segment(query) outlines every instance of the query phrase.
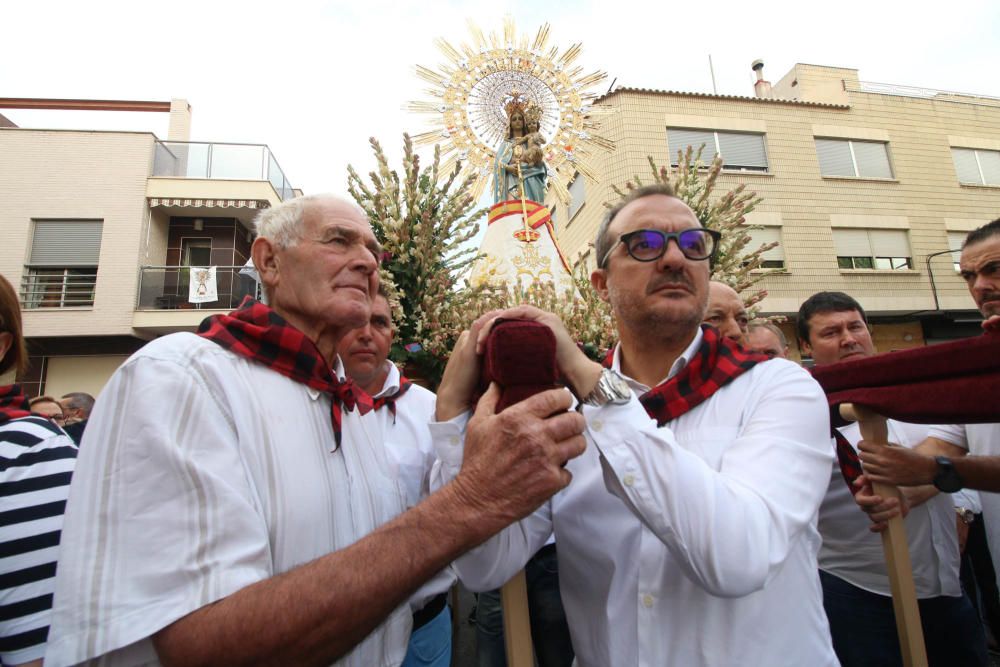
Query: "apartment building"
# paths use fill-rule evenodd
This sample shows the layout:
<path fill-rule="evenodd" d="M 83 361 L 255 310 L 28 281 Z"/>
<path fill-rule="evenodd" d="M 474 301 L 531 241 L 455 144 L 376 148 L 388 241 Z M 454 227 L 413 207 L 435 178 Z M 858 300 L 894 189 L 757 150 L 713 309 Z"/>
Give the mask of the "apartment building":
<path fill-rule="evenodd" d="M 45 393 L 58 396 L 71 391 L 99 392 L 112 372 L 146 341 L 169 332 L 195 329 L 206 315 L 231 310 L 246 294 L 256 294 L 257 283 L 242 272 L 248 259 L 255 213 L 296 194 L 267 145 L 190 142 L 191 109 L 186 101 L 156 102 L 15 99 L 0 99 L 0 109 L 106 110 L 170 114 L 167 140 L 145 132 L 55 130 L 18 127 L 9 119 L 0 128 L 0 272 L 19 290 L 31 362 L 30 372 L 20 379 L 27 395 Z"/>
<path fill-rule="evenodd" d="M 705 145 L 706 162 L 720 153 L 726 165 L 715 192 L 724 193 L 742 182 L 764 200 L 746 219 L 754 245 L 777 240 L 781 245 L 766 254 L 766 266 L 776 270 L 758 284 L 768 291 L 763 314 L 794 316 L 803 300 L 818 290 L 842 290 L 855 296 L 871 316 L 876 344 L 882 352 L 977 334 L 979 316 L 957 271 L 958 247 L 967 232 L 1000 216 L 1000 99 L 860 81 L 857 70 L 798 63 L 773 86 L 763 78 L 763 63 L 754 62 L 758 77 L 752 97 L 618 87 L 599 100 L 616 111 L 603 122 L 602 133 L 616 142 L 616 150 L 595 159 L 597 184 L 578 176 L 571 185 L 572 203 L 555 214 L 560 245 L 571 261 L 595 263 L 590 246 L 608 201 L 617 199 L 611 187 L 650 173 L 647 155 L 659 164 L 676 163 L 678 150 Z M 794 341 L 792 321 L 782 326 Z"/>

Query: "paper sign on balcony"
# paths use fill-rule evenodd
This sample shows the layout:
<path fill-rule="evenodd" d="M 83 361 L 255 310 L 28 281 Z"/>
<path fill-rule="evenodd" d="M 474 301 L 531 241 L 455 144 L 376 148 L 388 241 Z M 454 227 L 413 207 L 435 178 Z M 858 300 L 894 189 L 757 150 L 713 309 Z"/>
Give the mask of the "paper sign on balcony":
<path fill-rule="evenodd" d="M 216 277 L 216 266 L 210 267 L 190 267 L 189 295 L 187 300 L 191 303 L 205 303 L 217 301 L 218 297 Z"/>

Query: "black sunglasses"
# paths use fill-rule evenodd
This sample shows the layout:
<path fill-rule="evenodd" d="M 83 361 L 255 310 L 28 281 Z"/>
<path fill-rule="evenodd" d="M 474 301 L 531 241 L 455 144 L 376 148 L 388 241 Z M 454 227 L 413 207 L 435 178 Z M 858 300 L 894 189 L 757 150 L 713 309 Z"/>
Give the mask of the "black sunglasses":
<path fill-rule="evenodd" d="M 611 253 L 620 245 L 624 245 L 629 255 L 634 259 L 641 262 L 651 262 L 660 259 L 666 252 L 670 239 L 674 239 L 685 258 L 693 260 L 703 260 L 711 258 L 715 253 L 721 232 L 704 228 L 692 228 L 676 232 L 667 232 L 651 229 L 640 229 L 621 235 L 618 241 L 606 253 L 599 266 L 604 268 Z"/>

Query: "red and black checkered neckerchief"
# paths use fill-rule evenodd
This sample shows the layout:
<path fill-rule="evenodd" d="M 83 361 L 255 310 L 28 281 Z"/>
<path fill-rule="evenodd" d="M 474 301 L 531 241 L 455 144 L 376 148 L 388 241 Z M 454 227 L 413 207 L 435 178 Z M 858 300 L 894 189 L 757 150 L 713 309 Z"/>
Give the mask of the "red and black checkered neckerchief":
<path fill-rule="evenodd" d="M 201 323 L 197 333 L 236 354 L 261 364 L 280 374 L 314 389 L 331 394 L 331 414 L 336 448 L 341 445 L 342 411 L 357 408 L 362 415 L 373 408 L 372 398 L 349 379 L 341 381 L 335 376 L 313 341 L 267 306 L 247 296 L 238 309 L 228 314 L 210 316 Z"/>
<path fill-rule="evenodd" d="M 373 403 L 373 409 L 377 411 L 380 407 L 386 407 L 392 416 L 394 425 L 396 420 L 396 403 L 408 390 L 412 384 L 407 378 L 400 374 L 399 379 L 399 385 L 395 392 L 372 399 Z"/>
<path fill-rule="evenodd" d="M 719 334 L 718 329 L 702 324 L 702 340 L 697 351 L 687 364 L 675 376 L 651 389 L 640 397 L 640 401 L 650 416 L 661 426 L 681 416 L 706 400 L 718 390 L 756 365 L 771 358 L 766 355 L 746 352 L 737 344 Z M 609 368 L 613 364 L 614 352 L 613 347 L 605 356 L 604 365 Z"/>
<path fill-rule="evenodd" d="M 21 387 L 16 384 L 6 386 L 0 386 L 0 424 L 16 419 L 30 415 L 28 400 L 22 393 Z"/>
<path fill-rule="evenodd" d="M 854 484 L 855 480 L 863 473 L 862 465 L 856 450 L 837 428 L 831 427 L 832 435 L 835 442 L 835 449 L 839 466 L 843 477 L 852 494 L 856 495 L 859 490 Z"/>

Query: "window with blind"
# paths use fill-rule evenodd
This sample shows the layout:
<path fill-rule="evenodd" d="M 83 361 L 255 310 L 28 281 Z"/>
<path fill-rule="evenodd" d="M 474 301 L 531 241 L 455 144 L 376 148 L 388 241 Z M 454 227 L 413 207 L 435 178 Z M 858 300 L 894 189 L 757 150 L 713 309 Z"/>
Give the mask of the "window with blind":
<path fill-rule="evenodd" d="M 709 165 L 717 154 L 722 157 L 724 169 L 763 172 L 768 172 L 767 156 L 763 134 L 678 128 L 667 128 L 668 147 L 672 166 L 676 166 L 679 152 L 684 153 L 690 145 L 695 155 L 700 147 L 704 146 L 701 156 L 701 162 Z"/>
<path fill-rule="evenodd" d="M 570 195 L 570 202 L 568 212 L 567 224 L 573 219 L 585 202 L 586 196 L 586 191 L 585 180 L 581 173 L 577 175 L 568 188 Z"/>
<path fill-rule="evenodd" d="M 995 185 L 1000 186 L 1000 151 L 963 148 L 951 148 L 957 176 L 960 183 L 978 185 Z"/>
<path fill-rule="evenodd" d="M 889 159 L 887 144 L 883 142 L 878 142 L 838 139 L 816 138 L 815 143 L 822 176 L 891 179 L 893 174 Z"/>
<path fill-rule="evenodd" d="M 30 254 L 27 261 L 22 282 L 21 299 L 24 308 L 46 308 L 85 307 L 93 305 L 100 250 L 103 220 L 35 220 L 33 227 Z"/>
<path fill-rule="evenodd" d="M 951 256 L 955 273 L 960 273 L 960 257 L 962 246 L 967 236 L 967 232 L 948 232 L 948 239 L 949 249 L 952 251 Z"/>
<path fill-rule="evenodd" d="M 907 236 L 905 230 L 879 229 L 833 229 L 833 235 L 839 269 L 899 270 L 912 269 L 912 258 Z"/>
<path fill-rule="evenodd" d="M 751 240 L 745 247 L 745 251 L 752 252 L 765 245 L 775 242 L 780 244 L 762 253 L 760 269 L 785 269 L 785 263 L 781 241 L 781 227 L 764 227 L 763 228 L 746 230 Z"/>

